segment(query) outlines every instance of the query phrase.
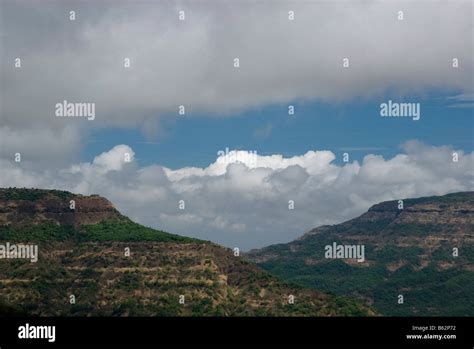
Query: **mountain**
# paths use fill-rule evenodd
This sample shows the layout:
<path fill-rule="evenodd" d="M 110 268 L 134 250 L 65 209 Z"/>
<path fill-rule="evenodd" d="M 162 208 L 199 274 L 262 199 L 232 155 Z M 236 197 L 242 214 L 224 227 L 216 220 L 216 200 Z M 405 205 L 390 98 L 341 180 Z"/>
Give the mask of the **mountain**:
<path fill-rule="evenodd" d="M 76 195 L 65 191 L 9 188 L 0 190 L 0 253 L 15 245 L 38 245 L 38 260 L 0 258 L 0 315 L 24 314 L 38 316 L 320 316 L 343 315 L 374 315 L 373 310 L 353 300 L 308 289 L 282 281 L 239 257 L 230 250 L 209 242 L 171 234 L 139 225 L 118 212 L 108 200 L 96 195 L 88 196 Z M 294 296 L 294 305 L 288 302 L 289 296 Z"/>
<path fill-rule="evenodd" d="M 359 217 L 337 225 L 324 226 L 311 230 L 298 239 L 289 243 L 273 245 L 262 249 L 250 251 L 245 257 L 271 273 L 293 283 L 342 295 L 355 297 L 374 307 L 381 315 L 394 316 L 474 316 L 474 230 L 474 192 L 460 192 L 446 195 L 384 202 L 373 206 Z M 364 262 L 351 258 L 328 258 L 335 244 L 338 251 L 340 245 L 349 253 L 364 249 Z M 354 254 L 341 255 L 354 258 Z"/>

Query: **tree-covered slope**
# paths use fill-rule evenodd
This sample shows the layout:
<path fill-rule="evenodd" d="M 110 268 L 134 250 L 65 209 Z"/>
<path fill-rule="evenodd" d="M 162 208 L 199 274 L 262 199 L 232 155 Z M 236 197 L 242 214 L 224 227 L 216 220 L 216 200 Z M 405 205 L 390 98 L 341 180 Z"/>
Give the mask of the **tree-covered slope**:
<path fill-rule="evenodd" d="M 338 225 L 320 227 L 312 230 L 293 242 L 271 246 L 250 252 L 246 257 L 273 274 L 295 283 L 342 295 L 356 297 L 370 305 L 383 315 L 418 315 L 422 316 L 443 315 L 474 316 L 474 220 L 474 191 L 439 196 L 403 200 L 402 210 L 399 201 L 384 202 L 373 206 L 362 216 Z M 334 259 L 326 258 L 325 247 L 335 243 L 342 245 L 363 245 L 365 249 L 365 261 L 360 263 L 353 259 L 338 258 Z M 403 303 L 399 303 L 399 295 L 403 296 Z"/>
<path fill-rule="evenodd" d="M 175 235 L 142 226 L 121 215 L 108 200 L 97 196 L 84 196 L 62 191 L 8 188 L 0 190 L 0 245 L 13 244 L 33 244 L 38 246 L 39 253 L 37 263 L 24 259 L 0 259 L 0 315 L 24 314 L 46 316 L 279 316 L 374 315 L 371 309 L 354 300 L 309 289 L 282 281 L 236 255 L 230 250 L 209 242 Z M 71 199 L 75 204 L 71 210 Z"/>

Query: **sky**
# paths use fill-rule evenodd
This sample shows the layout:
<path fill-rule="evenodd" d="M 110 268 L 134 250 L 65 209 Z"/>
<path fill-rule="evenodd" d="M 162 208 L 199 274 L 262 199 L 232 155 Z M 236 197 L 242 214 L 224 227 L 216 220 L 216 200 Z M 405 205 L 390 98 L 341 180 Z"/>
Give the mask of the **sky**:
<path fill-rule="evenodd" d="M 289 241 L 320 225 L 335 224 L 356 217 L 380 201 L 474 190 L 474 118 L 473 5 L 471 1 L 254 1 L 162 1 L 114 2 L 108 1 L 34 2 L 2 0 L 0 4 L 0 186 L 55 188 L 83 194 L 99 194 L 109 198 L 120 211 L 140 223 L 174 233 L 197 237 L 244 250 Z M 66 100 L 73 103 L 94 103 L 96 113 L 92 121 L 82 117 L 62 117 L 55 115 L 55 105 Z M 416 103 L 420 108 L 420 117 L 381 117 L 381 103 L 398 103 Z M 21 154 L 21 162 L 14 161 L 16 153 Z"/>

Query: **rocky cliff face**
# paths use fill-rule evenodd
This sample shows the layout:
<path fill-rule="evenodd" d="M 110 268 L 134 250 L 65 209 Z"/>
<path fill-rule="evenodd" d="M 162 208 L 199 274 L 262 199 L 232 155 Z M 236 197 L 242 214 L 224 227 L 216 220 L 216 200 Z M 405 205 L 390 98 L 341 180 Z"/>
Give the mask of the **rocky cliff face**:
<path fill-rule="evenodd" d="M 339 294 L 355 296 L 375 306 L 382 314 L 391 315 L 474 315 L 474 303 L 469 295 L 474 291 L 474 191 L 442 196 L 403 200 L 403 210 L 398 201 L 389 201 L 375 205 L 359 217 L 337 225 L 315 228 L 293 242 L 268 247 L 250 252 L 247 257 L 269 271 L 286 279 L 307 286 L 314 287 Z M 360 245 L 365 247 L 365 261 L 358 262 L 351 258 L 329 259 L 325 257 L 325 247 L 334 243 L 351 246 Z M 401 305 L 397 301 L 399 295 L 404 295 L 405 302 Z"/>
<path fill-rule="evenodd" d="M 51 222 L 62 225 L 80 225 L 95 224 L 108 219 L 122 219 L 124 218 L 115 208 L 111 202 L 104 198 L 99 196 L 92 196 L 74 195 L 68 192 L 52 190 L 28 189 L 13 189 L 0 189 L 0 224 L 4 225 L 9 224 L 15 225 L 28 224 L 41 224 L 47 222 Z M 76 208 L 70 209 L 72 203 Z"/>
<path fill-rule="evenodd" d="M 24 314 L 46 316 L 283 316 L 373 315 L 372 309 L 355 301 L 296 286 L 281 281 L 229 250 L 211 243 L 175 235 L 141 226 L 121 215 L 107 199 L 96 196 L 82 196 L 60 191 L 21 189 L 0 189 L 0 244 L 13 243 L 37 244 L 39 249 L 38 261 L 0 258 L 0 314 Z M 69 208 L 70 200 L 75 200 L 75 211 Z"/>

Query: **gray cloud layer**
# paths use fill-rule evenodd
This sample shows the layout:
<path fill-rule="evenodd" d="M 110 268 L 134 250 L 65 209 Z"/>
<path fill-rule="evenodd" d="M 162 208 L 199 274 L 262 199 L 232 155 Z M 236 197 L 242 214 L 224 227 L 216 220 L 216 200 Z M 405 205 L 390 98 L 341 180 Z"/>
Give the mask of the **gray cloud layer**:
<path fill-rule="evenodd" d="M 158 128 L 160 117 L 175 117 L 179 105 L 185 105 L 188 115 L 196 114 L 228 116 L 235 112 L 272 103 L 288 103 L 295 100 L 321 100 L 332 101 L 373 97 L 388 91 L 394 96 L 421 93 L 433 88 L 462 93 L 472 92 L 473 76 L 472 1 L 435 2 L 347 1 L 309 2 L 161 2 L 111 3 L 79 2 L 75 3 L 51 2 L 36 2 L 2 1 L 2 94 L 3 100 L 0 134 L 3 144 L 0 150 L 4 156 L 19 148 L 35 156 L 40 152 L 44 158 L 58 158 L 47 140 L 52 132 L 56 133 L 65 157 L 70 157 L 80 146 L 80 136 L 93 129 L 109 126 L 139 126 L 151 133 Z M 54 116 L 54 103 L 64 100 L 96 102 L 98 115 L 95 121 L 59 119 Z M 15 137 L 28 138 L 33 130 L 37 134 L 34 146 L 18 145 Z M 22 69 L 15 69 L 13 65 L 15 57 L 22 58 Z M 178 21 L 178 10 L 186 10 L 186 21 Z M 131 58 L 131 69 L 123 69 L 124 57 Z M 341 62 L 344 57 L 350 58 L 350 68 L 344 69 Z M 76 10 L 76 21 L 68 21 L 69 10 Z M 459 69 L 453 69 L 450 62 L 455 57 L 459 59 Z M 295 21 L 288 21 L 288 10 L 295 10 Z M 232 63 L 239 56 L 241 67 L 234 70 Z M 404 21 L 397 20 L 398 10 L 404 10 Z"/>

